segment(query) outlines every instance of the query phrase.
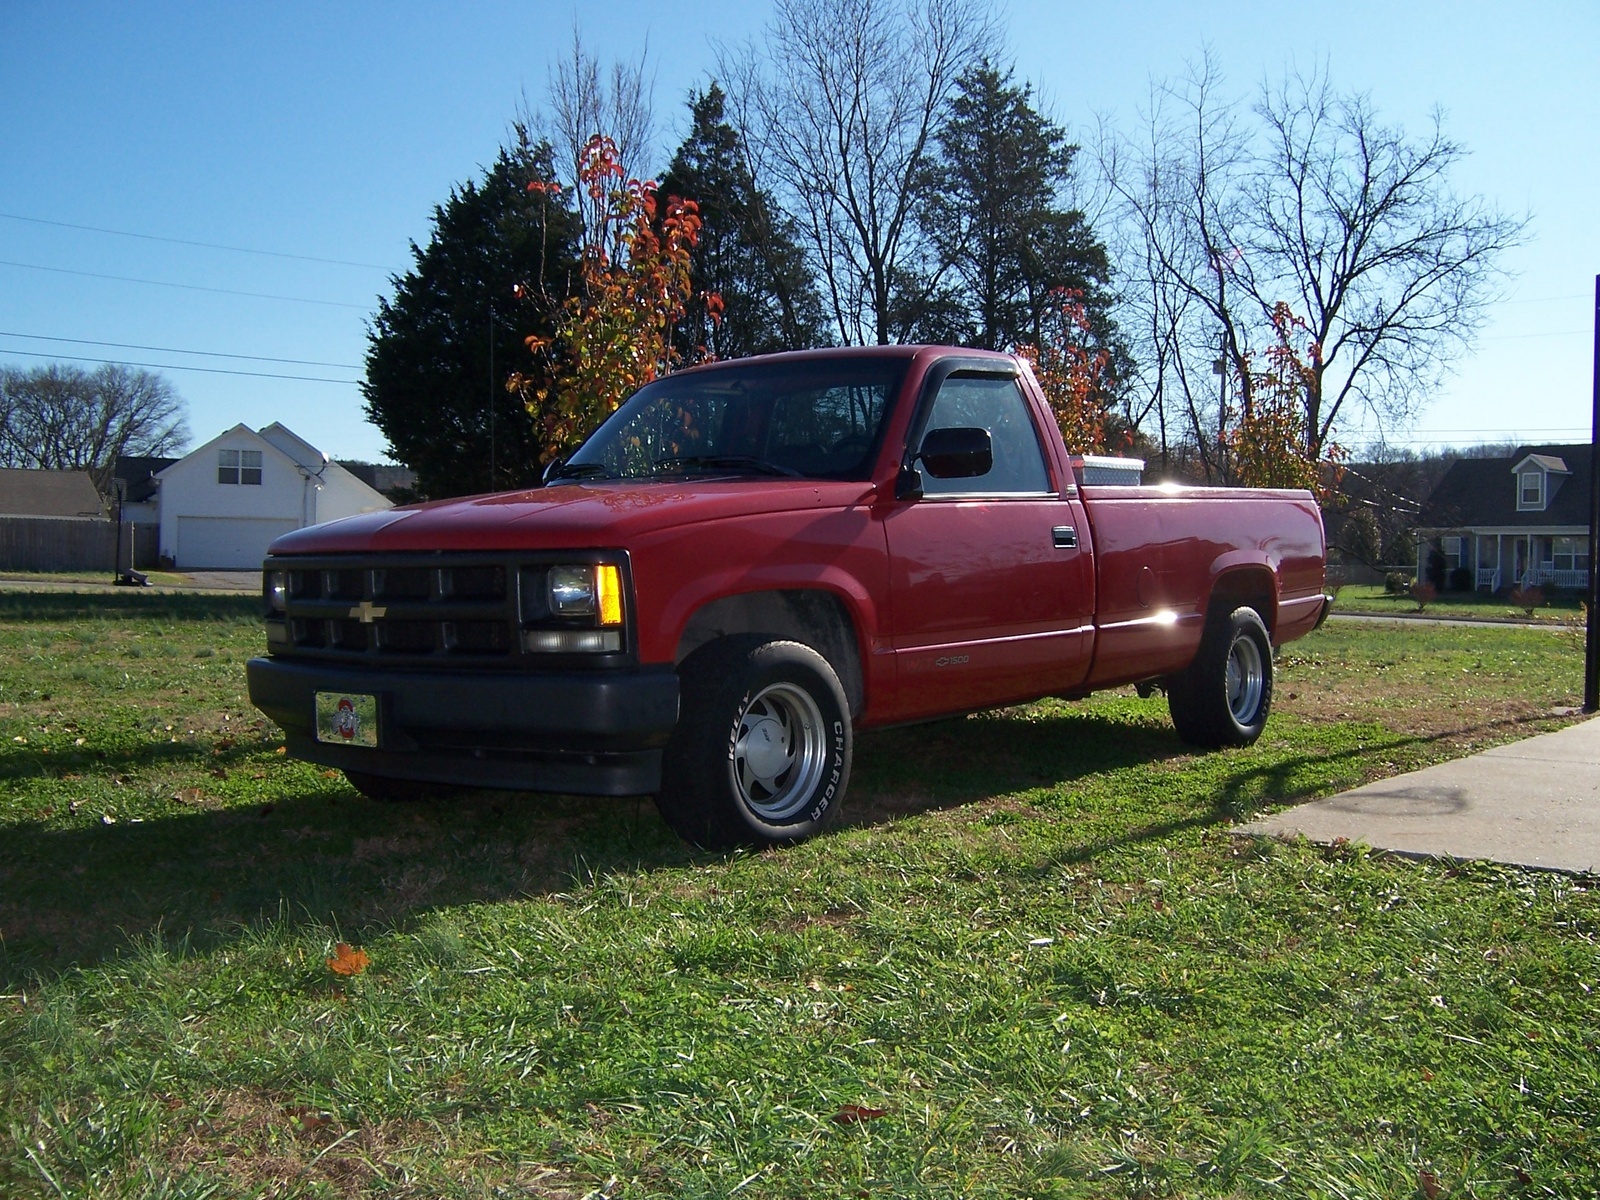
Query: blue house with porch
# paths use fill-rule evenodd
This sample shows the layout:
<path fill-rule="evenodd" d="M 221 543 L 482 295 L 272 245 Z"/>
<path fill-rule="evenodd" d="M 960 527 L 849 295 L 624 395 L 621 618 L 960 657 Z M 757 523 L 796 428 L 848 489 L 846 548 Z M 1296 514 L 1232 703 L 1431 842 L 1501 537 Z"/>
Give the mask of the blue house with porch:
<path fill-rule="evenodd" d="M 1416 576 L 1443 591 L 1500 591 L 1520 586 L 1585 590 L 1590 567 L 1589 520 L 1592 451 L 1589 444 L 1519 447 L 1510 457 L 1458 459 L 1449 468 L 1426 502 L 1417 534 Z"/>

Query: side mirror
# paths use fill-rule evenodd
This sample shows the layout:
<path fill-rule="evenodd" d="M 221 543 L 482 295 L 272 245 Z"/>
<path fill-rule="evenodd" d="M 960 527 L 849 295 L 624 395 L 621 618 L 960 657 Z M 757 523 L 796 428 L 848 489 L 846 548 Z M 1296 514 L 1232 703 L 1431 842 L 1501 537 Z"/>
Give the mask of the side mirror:
<path fill-rule="evenodd" d="M 933 477 L 941 479 L 971 478 L 987 474 L 993 466 L 992 440 L 988 430 L 975 427 L 951 427 L 931 430 L 924 435 L 917 457 Z"/>

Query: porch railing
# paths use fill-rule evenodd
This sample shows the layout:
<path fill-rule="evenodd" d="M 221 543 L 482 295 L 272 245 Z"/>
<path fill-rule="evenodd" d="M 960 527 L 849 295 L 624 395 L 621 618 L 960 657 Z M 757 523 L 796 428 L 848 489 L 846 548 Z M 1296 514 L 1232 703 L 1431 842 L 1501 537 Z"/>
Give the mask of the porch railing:
<path fill-rule="evenodd" d="M 1557 569 L 1549 565 L 1540 565 L 1527 569 L 1520 582 L 1523 587 L 1551 584 L 1559 588 L 1584 589 L 1588 584 L 1588 573 L 1586 569 Z"/>
<path fill-rule="evenodd" d="M 1499 568 L 1478 568 L 1476 576 L 1476 586 L 1478 590 L 1498 591 L 1501 585 Z"/>

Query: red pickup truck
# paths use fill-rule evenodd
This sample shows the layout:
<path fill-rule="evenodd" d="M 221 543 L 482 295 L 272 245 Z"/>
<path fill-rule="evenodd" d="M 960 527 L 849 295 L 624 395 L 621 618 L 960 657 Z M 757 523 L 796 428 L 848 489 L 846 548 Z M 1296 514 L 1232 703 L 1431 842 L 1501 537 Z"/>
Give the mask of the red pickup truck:
<path fill-rule="evenodd" d="M 652 794 L 673 829 L 703 846 L 780 844 L 817 833 L 838 814 L 851 773 L 852 731 L 1133 683 L 1161 683 L 1179 736 L 1204 748 L 1251 743 L 1271 708 L 1273 647 L 1312 631 L 1326 615 L 1324 528 L 1308 492 L 1084 485 L 1027 365 L 1008 355 L 910 346 L 816 351 L 724 362 L 671 375 L 643 387 L 535 490 L 446 501 L 339 520 L 279 537 L 263 567 L 267 654 L 248 663 L 250 699 L 285 730 L 290 754 L 339 769 L 366 795 L 391 800 L 456 786 L 606 795 Z"/>

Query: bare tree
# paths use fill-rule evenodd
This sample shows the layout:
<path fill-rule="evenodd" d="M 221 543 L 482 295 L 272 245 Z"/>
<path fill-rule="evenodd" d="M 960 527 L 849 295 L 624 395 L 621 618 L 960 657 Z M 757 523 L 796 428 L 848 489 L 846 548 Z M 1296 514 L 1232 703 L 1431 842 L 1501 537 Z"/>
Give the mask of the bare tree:
<path fill-rule="evenodd" d="M 1418 140 L 1379 120 L 1369 96 L 1336 94 L 1324 70 L 1265 86 L 1254 108 L 1221 96 L 1221 75 L 1209 55 L 1175 83 L 1158 84 L 1137 138 L 1103 132 L 1098 148 L 1102 172 L 1120 204 L 1119 259 L 1126 279 L 1124 327 L 1139 337 L 1137 352 L 1153 402 L 1185 430 L 1207 479 L 1229 480 L 1225 433 L 1252 408 L 1253 360 L 1273 340 L 1272 311 L 1282 302 L 1303 322 L 1310 381 L 1303 391 L 1305 454 L 1318 459 L 1343 423 L 1372 421 L 1379 429 L 1412 420 L 1455 355 L 1468 349 L 1501 280 L 1501 253 L 1521 242 L 1527 222 L 1501 214 L 1481 198 L 1458 198 L 1447 178 L 1464 149 L 1444 135 L 1436 114 L 1429 134 Z"/>
<path fill-rule="evenodd" d="M 1457 354 L 1467 352 L 1499 290 L 1501 254 L 1523 241 L 1527 222 L 1501 214 L 1481 197 L 1459 198 L 1450 187 L 1448 172 L 1466 153 L 1460 144 L 1445 136 L 1437 110 L 1427 135 L 1413 139 L 1397 126 L 1383 124 L 1367 94 L 1336 95 L 1324 69 L 1307 76 L 1294 74 L 1264 91 L 1256 109 L 1265 139 L 1249 203 L 1252 225 L 1249 255 L 1258 269 L 1239 278 L 1264 314 L 1281 299 L 1307 322 L 1307 331 L 1318 348 L 1309 359 L 1315 381 L 1305 390 L 1307 451 L 1316 457 L 1349 407 L 1358 407 L 1381 426 L 1410 418 Z"/>
<path fill-rule="evenodd" d="M 15 468 L 90 470 L 101 493 L 108 493 L 116 459 L 122 455 L 163 455 L 180 449 L 188 440 L 182 401 L 161 375 L 121 365 L 105 365 L 91 373 L 74 366 L 53 364 L 28 371 L 0 368 L 0 412 L 6 421 L 0 432 L 0 463 Z"/>
<path fill-rule="evenodd" d="M 597 59 L 585 49 L 579 28 L 574 26 L 569 54 L 552 66 L 548 86 L 549 114 L 522 118 L 519 124 L 539 130 L 553 148 L 559 180 L 573 197 L 585 235 L 598 228 L 606 203 L 605 196 L 593 197 L 577 185 L 584 148 L 597 136 L 608 136 L 614 141 L 625 178 L 645 176 L 654 140 L 653 79 L 647 75 L 648 46 L 634 62 L 614 62 L 606 73 Z"/>
<path fill-rule="evenodd" d="M 925 165 L 935 125 L 961 73 L 988 48 L 993 28 L 986 0 L 778 0 L 764 49 L 722 54 L 719 70 L 738 98 L 733 108 L 761 184 L 765 175 L 796 219 L 815 259 L 840 339 L 847 344 L 890 341 L 896 292 L 909 276 L 915 230 L 912 215 L 917 180 Z"/>
<path fill-rule="evenodd" d="M 1231 476 L 1223 438 L 1238 408 L 1250 405 L 1249 391 L 1230 398 L 1228 384 L 1235 379 L 1248 386 L 1255 307 L 1234 285 L 1246 216 L 1243 190 L 1253 171 L 1248 130 L 1242 124 L 1237 105 L 1216 99 L 1221 77 L 1209 54 L 1177 83 L 1156 84 L 1137 139 L 1103 129 L 1097 147 L 1102 174 L 1121 207 L 1114 236 L 1116 255 L 1124 277 L 1125 320 L 1161 426 L 1163 459 L 1170 453 L 1169 416 L 1191 449 L 1206 480 L 1225 483 Z"/>

